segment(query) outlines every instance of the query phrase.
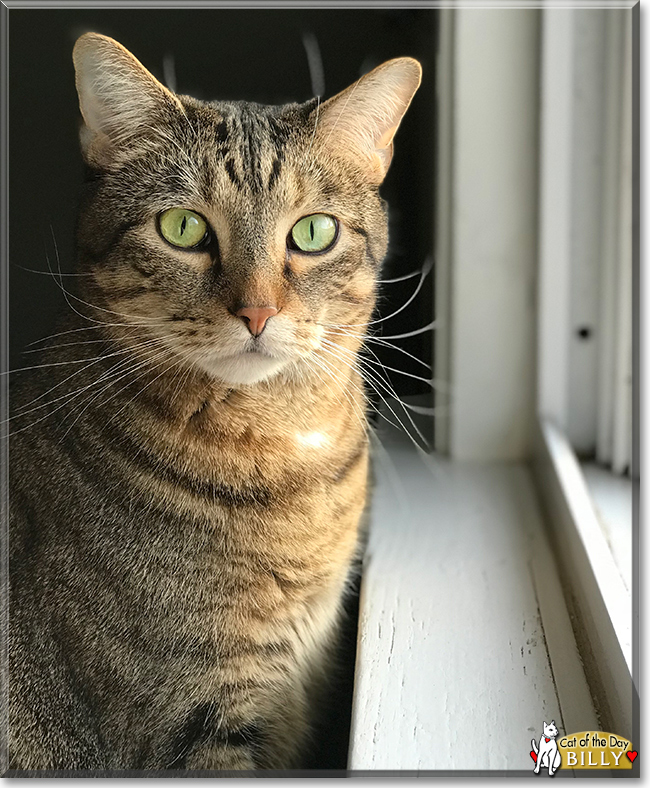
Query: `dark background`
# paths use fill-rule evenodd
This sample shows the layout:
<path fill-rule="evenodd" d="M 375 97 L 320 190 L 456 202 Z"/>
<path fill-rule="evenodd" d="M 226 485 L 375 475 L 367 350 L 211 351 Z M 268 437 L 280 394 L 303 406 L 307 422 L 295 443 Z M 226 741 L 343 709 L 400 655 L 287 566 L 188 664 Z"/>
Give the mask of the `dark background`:
<path fill-rule="evenodd" d="M 28 364 L 30 356 L 21 356 L 25 345 L 54 331 L 55 316 L 68 307 L 53 277 L 26 272 L 24 268 L 48 271 L 47 256 L 56 271 L 55 237 L 62 271 L 74 271 L 74 226 L 82 169 L 78 143 L 79 114 L 71 54 L 76 37 L 89 30 L 110 35 L 124 45 L 164 84 L 164 58 L 173 58 L 177 91 L 205 99 L 245 99 L 266 103 L 303 102 L 313 95 L 303 35 L 313 34 L 320 48 L 325 80 L 325 99 L 342 90 L 371 68 L 390 58 L 407 55 L 417 58 L 423 66 L 423 82 L 396 136 L 394 160 L 381 190 L 390 207 L 390 248 L 381 278 L 390 278 L 419 268 L 432 249 L 434 151 L 435 147 L 435 89 L 436 11 L 429 10 L 364 9 L 360 10 L 154 9 L 16 9 L 9 11 L 10 223 L 10 344 L 12 369 Z M 385 335 L 404 333 L 431 322 L 433 288 L 429 280 L 412 306 L 380 325 Z M 383 286 L 379 315 L 388 315 L 404 303 L 416 287 L 418 278 Z M 427 378 L 426 370 L 402 354 L 372 346 L 385 364 Z M 429 364 L 431 360 L 431 332 L 396 343 Z M 405 376 L 389 373 L 399 396 L 427 393 L 428 386 Z"/>
<path fill-rule="evenodd" d="M 433 249 L 435 118 L 435 61 L 437 29 L 435 10 L 360 10 L 306 9 L 294 10 L 218 9 L 188 10 L 14 9 L 9 11 L 10 223 L 10 344 L 12 369 L 30 364 L 30 357 L 21 355 L 25 345 L 54 331 L 56 315 L 69 307 L 53 277 L 24 270 L 48 271 L 47 256 L 56 271 L 55 237 L 62 272 L 74 271 L 74 224 L 83 169 L 78 144 L 79 115 L 71 53 L 76 38 L 88 30 L 110 35 L 129 49 L 159 79 L 165 84 L 164 59 L 173 58 L 177 91 L 205 99 L 244 99 L 267 103 L 302 102 L 314 96 L 303 35 L 315 35 L 322 58 L 325 82 L 324 98 L 330 97 L 385 60 L 404 55 L 415 57 L 423 66 L 423 82 L 396 136 L 394 160 L 381 191 L 390 206 L 390 247 L 381 278 L 390 278 L 419 269 Z M 346 767 L 356 635 L 357 596 L 350 599 L 338 687 L 330 696 L 331 710 L 319 733 L 313 767 L 342 769 Z M 385 335 L 405 333 L 427 324 L 432 320 L 433 286 L 429 278 L 413 305 L 381 325 Z M 390 315 L 410 297 L 419 279 L 383 286 L 379 315 Z M 426 370 L 402 354 L 372 346 L 384 364 L 427 378 Z M 430 365 L 432 356 L 432 336 L 430 332 L 396 343 Z M 403 375 L 389 373 L 399 396 L 430 393 L 428 386 Z"/>

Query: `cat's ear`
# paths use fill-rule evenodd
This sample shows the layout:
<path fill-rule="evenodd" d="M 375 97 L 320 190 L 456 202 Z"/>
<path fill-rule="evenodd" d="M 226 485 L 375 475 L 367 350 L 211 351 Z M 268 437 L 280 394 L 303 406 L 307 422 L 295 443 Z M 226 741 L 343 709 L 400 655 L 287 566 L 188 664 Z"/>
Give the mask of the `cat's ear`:
<path fill-rule="evenodd" d="M 111 38 L 93 33 L 86 33 L 78 39 L 73 50 L 73 58 L 76 75 L 76 84 L 84 126 L 81 132 L 81 144 L 84 155 L 89 162 L 100 166 L 109 164 L 121 147 L 126 145 L 145 129 L 172 112 L 184 111 L 176 96 L 155 79 L 133 55 L 120 44 Z"/>
<path fill-rule="evenodd" d="M 387 61 L 364 76 L 355 83 L 323 104 L 313 115 L 318 114 L 317 126 L 318 138 L 321 144 L 335 147 L 337 151 L 346 151 L 359 162 L 359 157 L 366 163 L 369 176 L 376 184 L 384 179 L 392 158 L 394 135 L 421 81 L 421 68 L 419 63 L 412 58 L 404 57 Z"/>

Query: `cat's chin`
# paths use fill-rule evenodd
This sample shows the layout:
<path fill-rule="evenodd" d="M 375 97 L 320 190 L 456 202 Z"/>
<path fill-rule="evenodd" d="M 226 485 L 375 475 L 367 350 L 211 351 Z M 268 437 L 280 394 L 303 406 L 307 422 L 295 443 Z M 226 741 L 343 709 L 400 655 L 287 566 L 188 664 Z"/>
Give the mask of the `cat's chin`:
<path fill-rule="evenodd" d="M 201 365 L 209 374 L 229 385 L 252 385 L 268 379 L 274 376 L 287 365 L 288 359 L 281 359 L 258 353 L 245 353 L 231 357 L 208 359 L 204 360 Z"/>

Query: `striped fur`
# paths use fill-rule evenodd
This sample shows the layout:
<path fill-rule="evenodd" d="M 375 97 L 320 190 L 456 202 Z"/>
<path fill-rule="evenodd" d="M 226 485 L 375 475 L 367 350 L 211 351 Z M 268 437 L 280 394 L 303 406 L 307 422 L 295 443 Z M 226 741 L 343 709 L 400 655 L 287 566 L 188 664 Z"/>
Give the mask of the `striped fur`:
<path fill-rule="evenodd" d="M 310 747 L 310 728 L 334 657 L 341 602 L 356 551 L 367 486 L 368 454 L 363 383 L 353 361 L 374 306 L 377 272 L 387 246 L 385 209 L 376 189 L 395 130 L 419 81 L 419 67 L 405 58 L 374 71 L 370 95 L 357 83 L 364 106 L 385 100 L 380 126 L 362 129 L 363 154 L 350 137 L 354 99 L 273 107 L 244 103 L 207 103 L 170 93 L 115 41 L 89 33 L 75 47 L 77 81 L 83 118 L 82 147 L 88 167 L 78 226 L 78 286 L 69 314 L 37 369 L 18 374 L 12 390 L 11 507 L 10 769 L 263 769 L 299 767 Z M 173 248 L 157 232 L 156 215 L 178 205 L 202 213 L 214 231 L 210 243 L 196 252 Z M 341 231 L 333 250 L 309 257 L 288 248 L 286 238 L 299 217 L 318 212 L 333 214 Z M 242 303 L 277 304 L 280 310 L 256 340 L 234 313 Z M 345 117 L 346 137 L 338 139 L 333 113 Z M 368 154 L 368 139 L 376 139 L 376 159 Z M 334 356 L 324 338 L 342 349 Z"/>

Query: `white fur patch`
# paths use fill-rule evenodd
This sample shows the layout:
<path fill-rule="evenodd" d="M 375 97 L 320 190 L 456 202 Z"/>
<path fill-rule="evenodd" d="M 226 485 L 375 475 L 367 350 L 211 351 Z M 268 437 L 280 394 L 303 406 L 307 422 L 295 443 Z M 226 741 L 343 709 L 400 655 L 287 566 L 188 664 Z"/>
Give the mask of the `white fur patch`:
<path fill-rule="evenodd" d="M 206 372 L 228 384 L 237 385 L 246 385 L 258 383 L 275 375 L 289 362 L 284 359 L 275 358 L 259 353 L 244 352 L 236 356 L 224 357 L 217 356 L 204 358 L 198 363 Z"/>

